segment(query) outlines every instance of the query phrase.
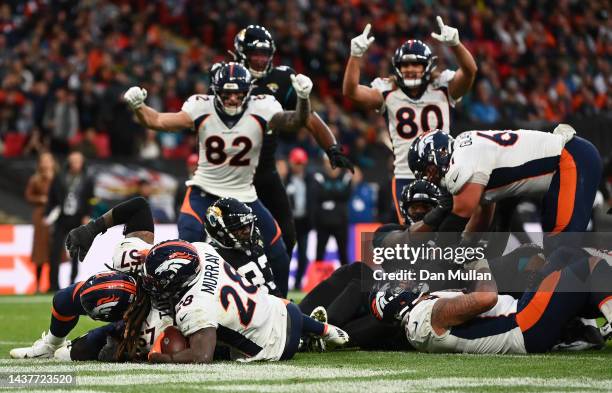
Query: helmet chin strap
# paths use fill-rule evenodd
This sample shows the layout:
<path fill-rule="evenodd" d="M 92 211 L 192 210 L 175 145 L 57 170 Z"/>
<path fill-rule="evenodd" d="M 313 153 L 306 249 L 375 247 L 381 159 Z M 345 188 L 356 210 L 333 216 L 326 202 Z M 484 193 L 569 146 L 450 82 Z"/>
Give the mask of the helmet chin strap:
<path fill-rule="evenodd" d="M 241 105 L 237 107 L 228 107 L 223 104 L 222 105 L 224 110 L 227 115 L 231 116 L 235 116 L 243 112 L 244 108 L 243 109 L 244 105 Z"/>

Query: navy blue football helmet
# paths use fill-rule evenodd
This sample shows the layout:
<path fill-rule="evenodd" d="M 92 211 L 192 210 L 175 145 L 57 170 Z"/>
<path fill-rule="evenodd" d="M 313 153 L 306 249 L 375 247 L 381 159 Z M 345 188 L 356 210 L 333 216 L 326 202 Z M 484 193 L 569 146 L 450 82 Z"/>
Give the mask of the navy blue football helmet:
<path fill-rule="evenodd" d="M 169 240 L 157 244 L 148 253 L 143 267 L 142 278 L 142 287 L 151 297 L 154 304 L 159 304 L 180 294 L 183 289 L 189 287 L 200 271 L 200 262 L 198 253 L 196 249 L 191 243 L 181 240 Z"/>
<path fill-rule="evenodd" d="M 251 251 L 254 246 L 263 243 L 261 235 L 255 224 L 257 218 L 250 207 L 234 198 L 229 198 L 221 198 L 214 202 L 207 210 L 204 222 L 205 231 L 215 244 L 223 248 L 245 251 Z"/>
<path fill-rule="evenodd" d="M 395 52 L 392 58 L 393 69 L 399 86 L 405 93 L 407 89 L 420 88 L 422 94 L 431 79 L 431 73 L 435 70 L 437 57 L 433 55 L 431 50 L 428 45 L 421 41 L 411 39 L 402 44 Z M 424 73 L 420 79 L 405 79 L 400 69 L 401 64 L 416 63 L 424 65 Z"/>
<path fill-rule="evenodd" d="M 423 134 L 416 138 L 413 142 L 408 153 L 408 163 L 411 170 L 419 180 L 425 176 L 428 166 L 433 165 L 438 169 L 438 182 L 445 175 L 448 170 L 451 160 L 453 149 L 454 138 L 444 131 L 437 129 Z M 427 180 L 433 181 L 431 178 Z"/>
<path fill-rule="evenodd" d="M 234 45 L 239 61 L 246 66 L 254 78 L 260 79 L 268 75 L 273 68 L 272 63 L 273 57 L 276 49 L 274 40 L 268 30 L 264 27 L 257 25 L 249 25 L 238 33 L 234 40 Z M 267 58 L 263 65 L 263 70 L 253 68 L 254 64 L 249 64 L 248 55 L 255 52 L 263 53 Z"/>
<path fill-rule="evenodd" d="M 422 220 L 424 216 L 427 212 L 419 212 L 417 213 L 409 211 L 410 206 L 414 203 L 420 202 L 429 205 L 430 209 L 435 208 L 439 203 L 441 191 L 435 184 L 423 179 L 413 181 L 410 185 L 403 188 L 400 200 L 400 210 L 403 217 L 408 223 L 414 223 Z"/>
<path fill-rule="evenodd" d="M 211 87 L 215 97 L 215 104 L 217 108 L 228 115 L 233 116 L 240 114 L 244 111 L 252 90 L 252 81 L 250 72 L 240 63 L 232 62 L 228 63 L 223 63 L 212 71 L 212 78 Z M 239 106 L 227 106 L 224 102 L 229 93 L 240 93 L 244 95 Z"/>
<path fill-rule="evenodd" d="M 137 289 L 136 280 L 128 274 L 116 271 L 110 271 L 96 274 L 88 278 L 82 286 L 80 294 L 80 302 L 86 312 L 93 319 L 108 322 L 113 322 L 121 320 L 125 312 L 136 297 Z"/>

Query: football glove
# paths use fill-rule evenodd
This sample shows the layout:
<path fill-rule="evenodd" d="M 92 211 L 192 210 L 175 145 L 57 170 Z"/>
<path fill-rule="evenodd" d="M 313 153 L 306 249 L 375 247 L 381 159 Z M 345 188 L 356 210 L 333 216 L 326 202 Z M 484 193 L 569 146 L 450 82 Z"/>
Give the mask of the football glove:
<path fill-rule="evenodd" d="M 342 151 L 342 147 L 338 144 L 333 144 L 325 151 L 330 161 L 331 166 L 333 169 L 338 168 L 344 168 L 349 170 L 354 174 L 354 165 L 350 160 Z"/>
<path fill-rule="evenodd" d="M 302 99 L 308 99 L 312 89 L 313 85 L 312 80 L 308 77 L 302 74 L 295 75 L 293 73 L 290 77 L 292 85 L 295 90 L 298 97 Z"/>
<path fill-rule="evenodd" d="M 553 131 L 553 135 L 554 134 L 562 136 L 564 144 L 565 144 L 571 140 L 575 135 L 576 134 L 576 130 L 570 125 L 561 123 L 561 124 L 557 125 Z"/>
<path fill-rule="evenodd" d="M 361 34 L 351 40 L 351 56 L 356 57 L 362 57 L 365 52 L 366 52 L 368 48 L 375 39 L 373 36 L 368 38 L 368 34 L 370 33 L 371 28 L 371 24 L 367 24 Z"/>
<path fill-rule="evenodd" d="M 136 86 L 129 88 L 124 95 L 124 99 L 130 106 L 134 110 L 139 108 L 144 102 L 147 97 L 147 93 L 146 89 Z"/>
<path fill-rule="evenodd" d="M 432 37 L 437 40 L 441 43 L 447 46 L 456 46 L 460 44 L 458 29 L 445 25 L 441 17 L 437 15 L 437 22 L 441 31 L 440 35 L 434 32 L 430 33 Z"/>
<path fill-rule="evenodd" d="M 78 260 L 82 262 L 90 248 L 93 241 L 97 235 L 106 231 L 106 228 L 103 217 L 93 220 L 86 224 L 73 229 L 69 233 L 66 240 L 66 247 L 72 260 Z"/>

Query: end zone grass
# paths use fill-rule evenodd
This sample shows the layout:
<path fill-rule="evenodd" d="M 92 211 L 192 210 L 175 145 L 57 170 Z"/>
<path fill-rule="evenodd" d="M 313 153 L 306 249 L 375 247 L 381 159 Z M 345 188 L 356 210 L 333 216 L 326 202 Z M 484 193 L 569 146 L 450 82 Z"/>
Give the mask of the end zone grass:
<path fill-rule="evenodd" d="M 10 360 L 8 354 L 10 348 L 29 345 L 39 337 L 44 329 L 48 330 L 51 296 L 0 296 L 0 317 L 2 321 L 0 339 L 0 373 L 13 372 L 76 372 L 77 386 L 55 388 L 33 387 L 29 389 L 0 389 L 8 391 L 53 392 L 184 392 L 189 391 L 212 392 L 301 392 L 316 393 L 381 391 L 385 393 L 398 392 L 533 392 L 612 392 L 612 346 L 608 345 L 604 350 L 575 353 L 556 353 L 543 355 L 509 356 L 485 355 L 441 355 L 393 352 L 342 351 L 319 354 L 299 354 L 290 362 L 248 364 L 222 363 L 207 366 L 192 365 L 105 364 L 94 362 L 67 363 L 50 360 Z M 87 318 L 82 318 L 70 339 L 99 324 Z"/>

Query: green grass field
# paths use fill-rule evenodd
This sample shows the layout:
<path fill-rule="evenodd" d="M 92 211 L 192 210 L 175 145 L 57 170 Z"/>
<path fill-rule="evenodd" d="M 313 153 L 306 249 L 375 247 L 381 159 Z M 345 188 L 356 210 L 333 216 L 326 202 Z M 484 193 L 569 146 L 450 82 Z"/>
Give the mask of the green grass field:
<path fill-rule="evenodd" d="M 10 348 L 30 345 L 48 328 L 51 296 L 9 296 L 0 298 L 1 333 L 0 338 L 0 373 L 76 372 L 77 385 L 68 387 L 31 387 L 28 392 L 179 392 L 190 391 L 213 392 L 371 392 L 487 392 L 612 392 L 612 347 L 610 343 L 604 350 L 579 353 L 555 353 L 548 355 L 509 356 L 485 355 L 434 355 L 417 353 L 342 351 L 319 354 L 297 354 L 293 360 L 286 362 L 249 364 L 223 363 L 204 365 L 105 364 L 93 362 L 66 363 L 49 360 L 10 360 L 8 354 Z M 70 337 L 75 337 L 97 324 L 86 318 L 82 318 Z M 20 388 L 0 389 L 6 391 L 26 391 Z"/>

